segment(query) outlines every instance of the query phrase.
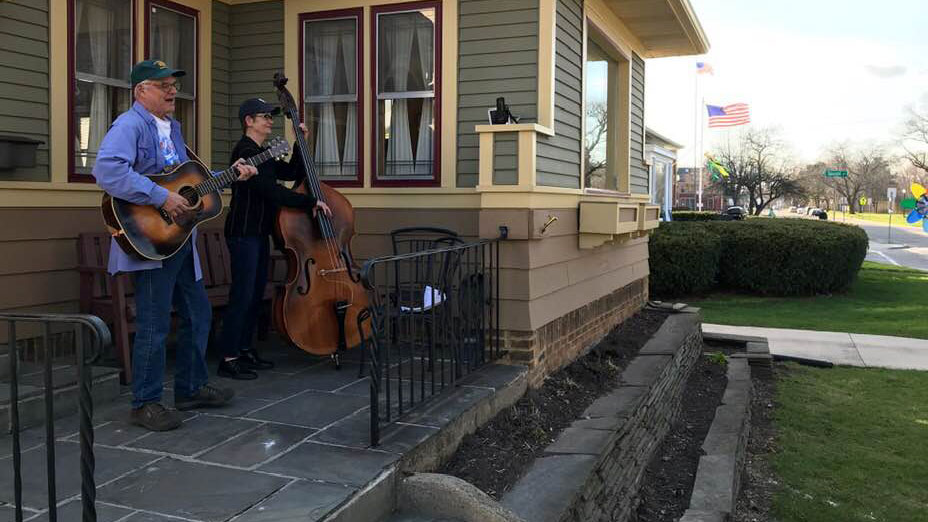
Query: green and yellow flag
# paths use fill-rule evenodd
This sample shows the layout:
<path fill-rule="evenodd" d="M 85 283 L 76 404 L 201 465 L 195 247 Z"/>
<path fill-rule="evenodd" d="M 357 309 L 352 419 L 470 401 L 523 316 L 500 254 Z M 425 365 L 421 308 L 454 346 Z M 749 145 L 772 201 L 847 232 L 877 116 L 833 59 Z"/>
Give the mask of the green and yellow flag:
<path fill-rule="evenodd" d="M 710 174 L 710 178 L 714 181 L 718 181 L 722 177 L 728 178 L 729 174 L 727 170 L 710 155 L 711 154 L 705 153 L 706 163 L 706 167 Z"/>

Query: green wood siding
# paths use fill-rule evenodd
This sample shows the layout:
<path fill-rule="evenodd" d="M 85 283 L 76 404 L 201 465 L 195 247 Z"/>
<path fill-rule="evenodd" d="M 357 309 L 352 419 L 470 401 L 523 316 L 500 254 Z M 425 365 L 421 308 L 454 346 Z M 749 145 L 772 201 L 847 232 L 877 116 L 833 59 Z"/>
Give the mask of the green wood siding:
<path fill-rule="evenodd" d="M 550 186 L 572 188 L 580 188 L 580 167 L 582 143 L 581 129 L 582 113 L 582 49 L 583 35 L 582 2 L 578 0 L 558 0 L 556 8 L 555 89 L 554 136 L 538 136 L 537 153 L 537 184 L 541 186 Z"/>
<path fill-rule="evenodd" d="M 500 185 L 518 185 L 518 159 L 517 155 L 518 143 L 518 137 L 517 133 L 494 133 L 494 162 L 493 183 Z"/>
<path fill-rule="evenodd" d="M 630 189 L 632 193 L 649 193 L 648 178 L 648 168 L 643 159 L 644 143 L 644 103 L 645 81 L 645 64 L 642 58 L 634 53 L 631 66 L 632 78 L 631 94 L 630 151 Z"/>
<path fill-rule="evenodd" d="M 49 181 L 49 29 L 48 0 L 7 0 L 0 3 L 0 92 L 0 135 L 21 136 L 40 140 L 44 142 L 38 149 L 35 168 L 0 169 L 0 180 Z"/>
<path fill-rule="evenodd" d="M 230 149 L 242 134 L 238 120 L 238 107 L 245 99 L 259 97 L 277 106 L 278 100 L 273 84 L 274 73 L 282 71 L 284 64 L 284 6 L 281 0 L 229 6 L 228 82 L 229 96 L 228 112 Z M 295 99 L 299 99 L 298 78 L 291 78 L 288 87 Z M 283 135 L 284 117 L 274 119 L 274 135 Z"/>
<path fill-rule="evenodd" d="M 239 136 L 239 128 L 231 111 L 229 72 L 230 68 L 230 5 L 214 0 L 212 4 L 212 119 L 212 163 L 216 169 L 227 163 L 229 159 L 233 142 Z"/>
<path fill-rule="evenodd" d="M 537 121 L 538 5 L 537 0 L 459 0 L 458 133 L 457 186 L 475 186 L 478 178 L 479 138 L 473 129 L 475 125 L 488 123 L 487 109 L 495 107 L 496 97 L 504 96 L 513 113 L 525 122 Z M 494 166 L 503 169 L 495 176 L 503 183 L 515 183 L 517 157 L 516 152 L 516 136 L 495 136 Z"/>

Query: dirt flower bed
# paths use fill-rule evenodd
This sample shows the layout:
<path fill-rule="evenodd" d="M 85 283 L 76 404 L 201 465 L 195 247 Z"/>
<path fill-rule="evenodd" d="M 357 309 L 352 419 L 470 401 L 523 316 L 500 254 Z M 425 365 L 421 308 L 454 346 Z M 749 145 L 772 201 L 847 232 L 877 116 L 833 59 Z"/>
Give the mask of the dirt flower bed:
<path fill-rule="evenodd" d="M 726 366 L 721 360 L 721 352 L 706 352 L 698 361 L 686 385 L 680 412 L 646 470 L 640 489 L 640 503 L 637 513 L 639 522 L 672 522 L 678 520 L 688 508 L 699 461 L 702 454 L 701 446 L 713 422 L 716 409 L 719 405 L 727 385 Z"/>
<path fill-rule="evenodd" d="M 751 426 L 745 461 L 745 468 L 742 472 L 742 482 L 732 522 L 759 522 L 768 520 L 772 504 L 772 499 L 779 486 L 778 479 L 771 466 L 770 459 L 776 448 L 775 442 L 776 432 L 774 424 L 775 402 L 775 381 L 773 376 L 753 378 L 754 394 L 752 399 Z M 773 372 L 782 371 L 783 367 L 776 365 Z"/>
<path fill-rule="evenodd" d="M 540 388 L 531 390 L 512 407 L 502 412 L 474 433 L 466 437 L 457 451 L 439 472 L 456 476 L 469 482 L 496 499 L 501 498 L 517 481 L 544 449 L 596 399 L 613 389 L 618 383 L 618 376 L 640 349 L 660 327 L 666 318 L 664 313 L 643 310 L 620 325 L 609 334 L 590 352 L 548 378 Z"/>

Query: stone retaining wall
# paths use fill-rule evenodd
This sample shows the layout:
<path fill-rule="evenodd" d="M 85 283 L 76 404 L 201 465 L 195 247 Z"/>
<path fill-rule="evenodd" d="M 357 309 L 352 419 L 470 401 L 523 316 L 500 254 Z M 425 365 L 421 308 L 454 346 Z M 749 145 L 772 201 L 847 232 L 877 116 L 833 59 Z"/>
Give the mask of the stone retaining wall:
<path fill-rule="evenodd" d="M 639 486 L 646 467 L 679 411 L 684 387 L 702 351 L 701 321 L 698 313 L 672 314 L 620 376 L 621 385 L 609 394 L 598 399 L 546 451 L 544 457 L 537 459 L 528 472 L 502 500 L 502 504 L 527 521 L 607 521 L 626 522 L 637 510 Z"/>

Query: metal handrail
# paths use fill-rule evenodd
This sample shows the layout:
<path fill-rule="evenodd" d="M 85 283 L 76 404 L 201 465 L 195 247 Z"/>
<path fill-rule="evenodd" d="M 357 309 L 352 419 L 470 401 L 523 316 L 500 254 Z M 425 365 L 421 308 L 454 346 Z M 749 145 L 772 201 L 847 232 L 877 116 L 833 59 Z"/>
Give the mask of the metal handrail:
<path fill-rule="evenodd" d="M 0 313 L 0 321 L 8 324 L 8 336 L 10 383 L 10 422 L 14 476 L 15 522 L 23 522 L 21 445 L 20 440 L 18 355 L 16 327 L 18 323 L 41 323 L 45 354 L 44 369 L 47 484 L 48 490 L 49 522 L 57 522 L 57 507 L 54 418 L 54 385 L 52 375 L 51 324 L 73 325 L 76 352 L 79 392 L 79 420 L 81 489 L 83 522 L 96 522 L 95 500 L 96 488 L 94 476 L 95 464 L 93 449 L 93 430 L 92 371 L 87 368 L 100 357 L 104 348 L 110 345 L 112 341 L 109 329 L 101 319 L 92 315 L 77 314 Z M 89 354 L 84 342 L 85 331 L 90 333 L 91 340 Z"/>

